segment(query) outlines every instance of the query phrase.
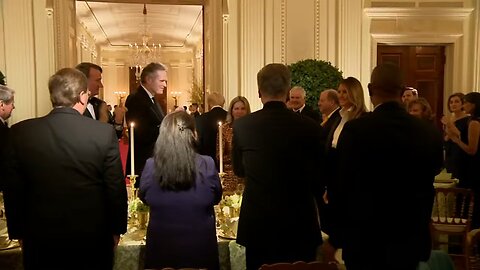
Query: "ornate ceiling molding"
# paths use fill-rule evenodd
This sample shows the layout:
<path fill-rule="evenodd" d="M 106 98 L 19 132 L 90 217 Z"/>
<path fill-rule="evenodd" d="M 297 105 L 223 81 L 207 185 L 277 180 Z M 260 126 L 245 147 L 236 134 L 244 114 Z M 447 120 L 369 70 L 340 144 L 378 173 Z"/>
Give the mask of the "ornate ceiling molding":
<path fill-rule="evenodd" d="M 365 8 L 364 12 L 368 17 L 373 18 L 381 18 L 404 17 L 448 17 L 465 18 L 469 16 L 473 12 L 474 8 Z"/>

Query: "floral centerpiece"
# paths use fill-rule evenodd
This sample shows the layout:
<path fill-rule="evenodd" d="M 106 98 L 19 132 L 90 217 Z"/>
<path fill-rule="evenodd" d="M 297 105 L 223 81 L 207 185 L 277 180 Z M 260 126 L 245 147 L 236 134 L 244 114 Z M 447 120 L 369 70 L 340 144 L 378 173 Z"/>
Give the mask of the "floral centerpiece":
<path fill-rule="evenodd" d="M 217 213 L 217 217 L 219 224 L 219 235 L 226 238 L 236 238 L 237 228 L 242 199 L 243 198 L 241 194 L 234 194 L 232 195 L 227 195 L 223 197 L 219 204 L 219 210 Z"/>
<path fill-rule="evenodd" d="M 128 212 L 130 217 L 136 218 L 137 224 L 140 229 L 145 229 L 148 221 L 149 208 L 150 207 L 140 200 L 140 198 L 136 197 L 136 198 L 129 202 L 128 208 Z"/>

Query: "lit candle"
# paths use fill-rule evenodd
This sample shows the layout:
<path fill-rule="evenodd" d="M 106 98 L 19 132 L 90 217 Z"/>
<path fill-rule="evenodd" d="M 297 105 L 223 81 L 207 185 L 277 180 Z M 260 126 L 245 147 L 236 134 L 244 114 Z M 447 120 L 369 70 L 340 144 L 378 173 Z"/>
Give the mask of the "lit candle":
<path fill-rule="evenodd" d="M 133 176 L 135 175 L 134 164 L 134 124 L 135 123 L 131 122 L 130 127 L 130 143 L 131 161 L 131 173 L 130 171 L 131 176 Z"/>
<path fill-rule="evenodd" d="M 218 134 L 219 132 L 219 167 L 220 173 L 223 173 L 223 143 L 222 126 L 222 122 L 219 122 L 218 125 L 219 125 L 219 129 Z"/>

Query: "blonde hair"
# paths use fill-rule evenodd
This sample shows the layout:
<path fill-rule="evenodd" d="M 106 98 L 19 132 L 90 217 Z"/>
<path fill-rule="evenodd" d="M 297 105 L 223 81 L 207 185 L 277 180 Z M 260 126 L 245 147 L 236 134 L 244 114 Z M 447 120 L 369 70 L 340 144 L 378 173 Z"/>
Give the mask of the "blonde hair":
<path fill-rule="evenodd" d="M 366 109 L 363 91 L 363 88 L 360 82 L 356 78 L 352 77 L 347 77 L 341 81 L 339 85 L 344 85 L 347 90 L 349 101 L 353 104 L 352 107 L 353 108 L 350 113 L 350 120 L 355 119 L 359 117 L 367 111 Z"/>
<path fill-rule="evenodd" d="M 210 93 L 207 97 L 208 106 L 210 107 L 217 106 L 222 106 L 222 108 L 225 102 L 225 99 L 222 94 L 221 94 L 217 92 L 212 92 L 214 93 Z"/>
<path fill-rule="evenodd" d="M 233 114 L 233 109 L 234 105 L 238 102 L 242 102 L 244 105 L 248 115 L 249 113 L 250 115 L 251 111 L 250 106 L 248 101 L 245 97 L 241 96 L 237 96 L 231 100 L 228 110 L 228 112 L 226 120 L 227 123 L 233 123 L 233 117 L 232 112 Z"/>

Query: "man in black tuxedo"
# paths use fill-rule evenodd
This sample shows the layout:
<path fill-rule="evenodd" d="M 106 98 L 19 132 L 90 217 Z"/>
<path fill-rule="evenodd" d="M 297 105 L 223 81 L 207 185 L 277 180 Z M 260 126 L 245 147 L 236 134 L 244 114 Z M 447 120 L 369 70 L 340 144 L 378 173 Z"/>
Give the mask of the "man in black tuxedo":
<path fill-rule="evenodd" d="M 10 118 L 12 112 L 15 107 L 14 104 L 14 90 L 4 85 L 0 85 L 0 142 L 2 145 L 6 145 L 9 128 L 8 127 L 7 119 Z M 0 147 L 0 171 L 3 171 L 4 159 L 4 147 Z M 3 181 L 5 180 L 0 180 L 0 192 L 3 188 Z"/>
<path fill-rule="evenodd" d="M 99 89 L 103 88 L 102 77 L 102 73 L 103 71 L 101 67 L 95 64 L 87 62 L 83 62 L 78 64 L 75 68 L 82 72 L 87 78 L 88 82 L 89 98 L 87 108 L 84 113 L 84 116 L 103 122 L 112 124 L 115 129 L 118 138 L 121 138 L 123 130 L 123 126 L 124 110 L 120 108 L 115 108 L 115 118 L 109 116 L 109 111 L 106 102 L 96 97 L 99 93 Z"/>
<path fill-rule="evenodd" d="M 141 77 L 141 84 L 135 93 L 129 95 L 126 100 L 125 106 L 127 107 L 126 120 L 128 125 L 134 122 L 134 154 L 135 174 L 141 176 L 146 160 L 152 156 L 155 143 L 159 134 L 159 127 L 164 117 L 164 113 L 160 105 L 154 98 L 156 94 L 162 94 L 167 86 L 167 73 L 166 69 L 162 64 L 156 63 L 150 63 L 142 70 Z M 130 170 L 131 158 L 131 145 L 128 152 L 126 168 L 127 170 L 127 176 L 131 174 Z M 137 188 L 140 180 L 138 177 L 136 184 Z"/>
<path fill-rule="evenodd" d="M 443 163 L 442 136 L 433 126 L 408 114 L 401 105 L 402 81 L 400 68 L 392 64 L 381 64 L 374 69 L 371 76 L 371 82 L 368 86 L 370 97 L 375 108 L 373 112 L 363 117 L 349 121 L 344 126 L 337 146 L 340 168 L 340 201 L 344 203 L 341 213 L 343 214 L 341 227 L 346 239 L 343 250 L 343 258 L 349 270 L 366 269 L 414 270 L 420 261 L 429 260 L 431 245 L 429 226 L 434 194 L 434 176 L 440 172 Z"/>
<path fill-rule="evenodd" d="M 320 200 L 323 192 L 319 166 L 321 162 L 320 125 L 307 117 L 300 117 L 286 107 L 285 102 L 291 82 L 290 70 L 284 64 L 269 64 L 260 70 L 257 76 L 259 95 L 264 107 L 260 110 L 235 121 L 233 131 L 233 163 L 235 175 L 246 178 L 245 187 L 238 227 L 237 242 L 246 247 L 247 269 L 258 269 L 261 265 L 281 262 L 314 261 L 316 257 L 316 249 L 322 242 L 316 204 L 316 200 Z"/>
<path fill-rule="evenodd" d="M 302 115 L 305 116 L 312 118 L 315 122 L 320 123 L 320 117 L 319 113 L 315 111 L 306 104 L 306 92 L 303 87 L 297 86 L 295 86 L 290 90 L 289 95 L 289 101 L 293 111 Z"/>
<path fill-rule="evenodd" d="M 225 122 L 227 114 L 227 112 L 222 108 L 225 102 L 224 97 L 220 93 L 214 92 L 207 96 L 207 103 L 209 107 L 209 111 L 195 118 L 198 138 L 198 152 L 203 155 L 207 155 L 213 158 L 217 166 L 217 170 L 219 169 L 219 165 L 218 161 L 216 157 L 216 150 L 219 122 Z"/>
<path fill-rule="evenodd" d="M 127 196 L 116 135 L 110 125 L 82 116 L 88 102 L 87 79 L 80 71 L 70 68 L 58 70 L 49 80 L 50 99 L 54 108 L 47 116 L 23 121 L 12 126 L 7 149 L 6 182 L 4 193 L 9 238 L 21 240 L 25 269 L 111 269 L 113 264 L 113 252 L 118 243 L 120 235 L 126 232 L 127 224 Z"/>

